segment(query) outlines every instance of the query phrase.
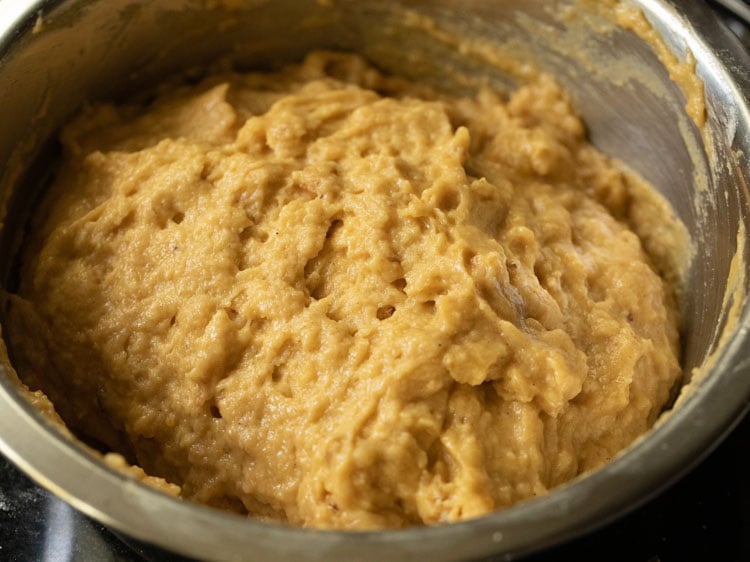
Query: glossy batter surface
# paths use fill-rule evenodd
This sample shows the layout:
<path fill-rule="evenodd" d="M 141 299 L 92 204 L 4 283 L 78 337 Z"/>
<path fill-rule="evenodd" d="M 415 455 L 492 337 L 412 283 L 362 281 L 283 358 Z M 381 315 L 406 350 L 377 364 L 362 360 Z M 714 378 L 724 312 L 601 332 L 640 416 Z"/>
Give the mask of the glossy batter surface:
<path fill-rule="evenodd" d="M 382 75 L 352 55 L 312 54 L 300 65 L 272 74 L 230 74 L 164 92 L 148 105 L 89 107 L 63 131 L 64 165 L 32 228 L 17 295 L 11 296 L 9 332 L 17 368 L 26 384 L 47 394 L 70 428 L 181 488 L 182 496 L 219 507 L 309 527 L 380 528 L 466 519 L 533 497 L 607 461 L 653 423 L 679 377 L 677 319 L 671 293 L 629 226 L 633 179 L 590 145 L 565 93 L 548 77 L 523 87 L 506 100 L 486 90 L 473 98 L 449 98 Z"/>

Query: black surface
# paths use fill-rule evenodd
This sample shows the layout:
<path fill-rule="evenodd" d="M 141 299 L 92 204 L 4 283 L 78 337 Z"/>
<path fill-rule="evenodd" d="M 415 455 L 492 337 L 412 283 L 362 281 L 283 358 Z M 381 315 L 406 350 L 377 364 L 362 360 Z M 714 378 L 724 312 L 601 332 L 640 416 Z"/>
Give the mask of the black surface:
<path fill-rule="evenodd" d="M 100 525 L 81 515 L 67 504 L 36 485 L 4 458 L 0 455 L 0 559 L 4 562 L 123 562 L 144 560 Z"/>

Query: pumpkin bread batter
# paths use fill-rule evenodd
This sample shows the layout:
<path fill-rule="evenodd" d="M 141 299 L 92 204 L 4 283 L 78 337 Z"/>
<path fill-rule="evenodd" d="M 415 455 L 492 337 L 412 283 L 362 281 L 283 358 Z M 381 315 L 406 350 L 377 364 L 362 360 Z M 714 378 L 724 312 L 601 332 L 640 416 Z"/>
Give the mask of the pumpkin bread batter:
<path fill-rule="evenodd" d="M 629 213 L 635 179 L 586 142 L 585 131 L 562 88 L 545 75 L 505 98 L 486 90 L 471 98 L 453 98 L 383 75 L 355 56 L 315 52 L 299 65 L 268 74 L 224 74 L 191 86 L 165 88 L 151 103 L 122 106 L 100 105 L 86 109 L 62 131 L 63 165 L 34 222 L 23 260 L 20 288 L 10 297 L 8 330 L 18 371 L 29 388 L 43 390 L 72 431 L 175 485 L 186 498 L 257 517 L 311 527 L 365 529 L 448 522 L 478 516 L 540 494 L 606 462 L 652 425 L 679 377 L 677 316 L 671 291 L 644 250 Z"/>

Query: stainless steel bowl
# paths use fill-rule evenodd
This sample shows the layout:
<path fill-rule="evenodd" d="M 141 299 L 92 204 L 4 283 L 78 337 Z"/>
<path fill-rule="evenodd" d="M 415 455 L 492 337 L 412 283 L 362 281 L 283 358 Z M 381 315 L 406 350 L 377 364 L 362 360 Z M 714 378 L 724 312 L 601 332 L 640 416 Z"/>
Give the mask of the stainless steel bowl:
<path fill-rule="evenodd" d="M 32 477 L 88 515 L 133 538 L 182 555 L 205 560 L 463 560 L 498 554 L 511 557 L 556 543 L 601 524 L 642 502 L 702 458 L 731 428 L 750 402 L 750 310 L 746 296 L 750 258 L 745 245 L 750 218 L 748 190 L 750 142 L 750 60 L 739 44 L 699 2 L 636 1 L 672 52 L 682 59 L 687 47 L 697 59 L 697 73 L 705 82 L 707 124 L 704 136 L 686 116 L 683 96 L 649 46 L 631 32 L 622 29 L 582 28 L 562 23 L 551 14 L 566 2 L 495 0 L 296 0 L 0 0 L 0 279 L 5 287 L 13 283 L 13 257 L 55 147 L 46 141 L 85 100 L 125 96 L 171 73 L 204 65 L 222 55 L 231 55 L 239 64 L 267 66 L 298 57 L 315 46 L 360 51 L 381 67 L 450 88 L 465 88 L 479 76 L 501 88 L 513 81 L 493 63 L 487 45 L 499 45 L 530 57 L 555 75 L 574 96 L 598 148 L 631 164 L 667 197 L 692 234 L 697 253 L 687 276 L 683 308 L 686 375 L 699 366 L 704 372 L 674 411 L 609 465 L 535 500 L 475 520 L 427 528 L 363 533 L 313 531 L 255 522 L 168 497 L 115 472 L 48 422 L 21 397 L 9 374 L 12 368 L 5 352 L 0 353 L 0 450 Z M 461 49 L 448 38 L 455 34 L 472 38 L 475 47 Z M 443 35 L 416 24 L 416 13 L 430 18 Z"/>

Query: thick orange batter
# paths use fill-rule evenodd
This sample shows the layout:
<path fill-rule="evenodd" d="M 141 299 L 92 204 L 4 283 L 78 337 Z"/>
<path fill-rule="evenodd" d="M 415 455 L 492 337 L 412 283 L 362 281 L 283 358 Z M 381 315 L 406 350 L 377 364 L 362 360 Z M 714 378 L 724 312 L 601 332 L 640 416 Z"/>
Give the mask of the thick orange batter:
<path fill-rule="evenodd" d="M 303 64 L 272 74 L 226 75 L 162 94 L 149 106 L 97 106 L 86 110 L 63 131 L 64 165 L 37 219 L 27 251 L 19 293 L 11 298 L 9 335 L 21 377 L 32 388 L 45 391 L 69 427 L 180 487 L 183 497 L 260 517 L 313 527 L 380 528 L 466 519 L 533 497 L 607 461 L 653 423 L 679 376 L 677 318 L 670 292 L 628 224 L 634 180 L 590 145 L 565 93 L 547 76 L 518 90 L 507 101 L 486 90 L 475 98 L 453 99 L 381 75 L 354 55 L 313 54 Z"/>

